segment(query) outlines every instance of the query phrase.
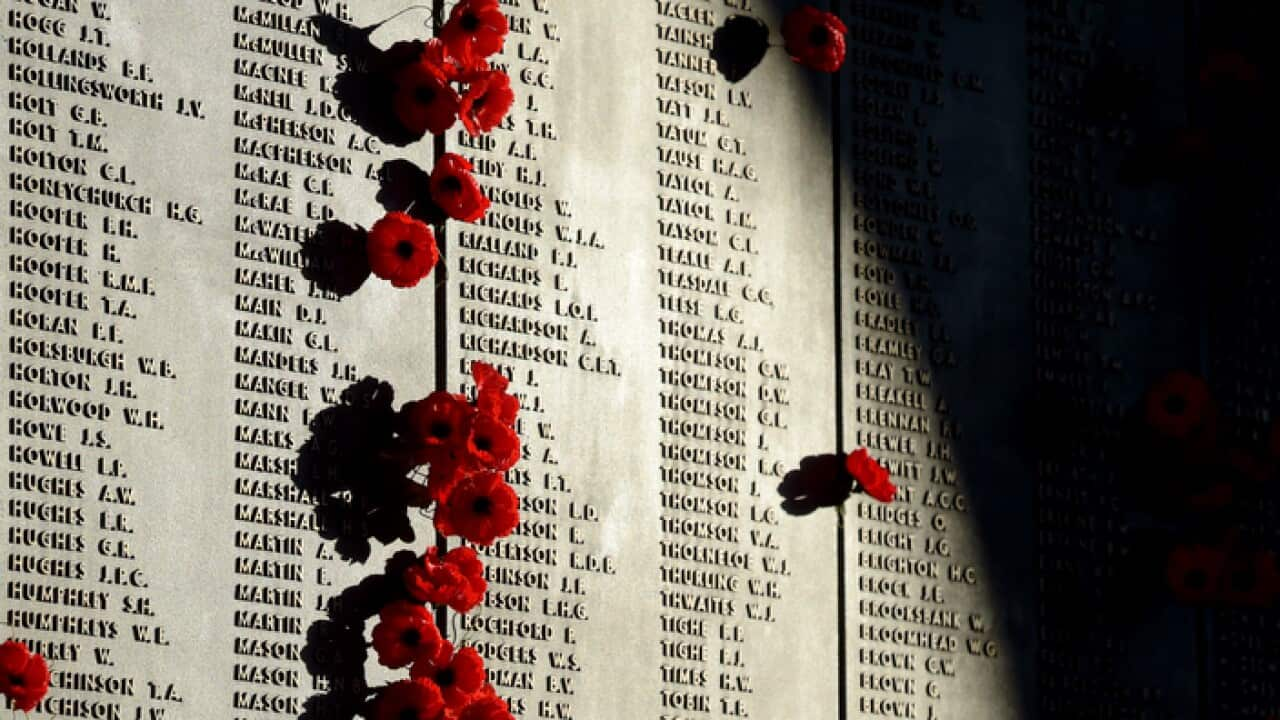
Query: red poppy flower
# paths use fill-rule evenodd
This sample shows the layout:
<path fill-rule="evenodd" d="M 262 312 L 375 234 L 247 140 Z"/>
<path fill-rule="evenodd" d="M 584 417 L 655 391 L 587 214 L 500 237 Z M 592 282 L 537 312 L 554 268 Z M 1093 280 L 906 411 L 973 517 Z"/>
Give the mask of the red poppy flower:
<path fill-rule="evenodd" d="M 485 674 L 483 660 L 473 648 L 464 647 L 455 654 L 452 644 L 447 641 L 442 644 L 440 651 L 433 656 L 423 656 L 412 666 L 411 675 L 414 679 L 431 681 L 441 690 L 445 703 L 449 710 L 458 711 L 464 709 L 468 703 L 485 684 Z"/>
<path fill-rule="evenodd" d="M 509 535 L 519 522 L 519 506 L 517 494 L 504 480 L 502 475 L 497 473 L 482 473 L 463 479 L 452 491 L 445 502 L 437 508 L 434 519 L 437 531 L 446 536 L 458 535 L 475 544 L 490 545 L 498 538 Z"/>
<path fill-rule="evenodd" d="M 441 71 L 447 80 L 457 80 L 463 71 L 456 58 L 450 55 L 446 46 L 439 38 L 432 38 L 427 41 L 421 55 L 421 59 L 429 65 L 433 66 Z"/>
<path fill-rule="evenodd" d="M 451 153 L 445 153 L 436 164 L 430 177 L 430 191 L 432 199 L 450 218 L 466 222 L 474 222 L 480 219 L 490 206 L 490 202 L 471 173 L 473 167 L 464 157 Z"/>
<path fill-rule="evenodd" d="M 430 465 L 425 493 L 429 500 L 438 504 L 445 500 L 459 481 L 468 474 L 461 460 L 451 456 L 434 458 Z"/>
<path fill-rule="evenodd" d="M 845 460 L 845 467 L 865 493 L 877 500 L 887 503 L 894 499 L 897 487 L 890 481 L 890 473 L 873 458 L 866 449 L 863 448 L 849 454 Z"/>
<path fill-rule="evenodd" d="M 1191 494 L 1187 498 L 1187 503 L 1191 509 L 1198 511 L 1216 511 L 1224 509 L 1231 505 L 1235 496 L 1235 488 L 1231 483 L 1223 482 L 1215 482 L 1200 490 Z"/>
<path fill-rule="evenodd" d="M 498 0 L 462 0 L 454 6 L 446 23 L 441 29 L 439 36 L 451 56 L 455 58 L 466 68 L 473 69 L 486 58 L 502 50 L 508 30 L 508 20 L 499 7 Z"/>
<path fill-rule="evenodd" d="M 1223 599 L 1229 605 L 1259 608 L 1270 607 L 1275 601 L 1280 587 L 1280 577 L 1277 573 L 1276 558 L 1275 554 L 1270 552 L 1258 552 L 1241 558 L 1239 563 L 1233 565 L 1224 577 Z"/>
<path fill-rule="evenodd" d="M 465 614 L 479 604 L 483 599 L 487 590 L 487 582 L 484 576 L 484 567 L 476 552 L 470 547 L 460 547 L 450 550 L 445 559 L 459 569 L 464 580 L 454 597 L 448 601 L 450 608 L 459 613 Z"/>
<path fill-rule="evenodd" d="M 786 50 L 794 61 L 812 69 L 824 72 L 836 72 L 843 64 L 846 52 L 846 26 L 834 15 L 811 6 L 805 5 L 791 12 L 784 18 L 782 31 Z"/>
<path fill-rule="evenodd" d="M 401 288 L 413 287 L 431 272 L 440 257 L 432 229 L 424 223 L 401 212 L 390 212 L 375 224 L 368 234 L 367 247 L 370 269 L 376 275 L 391 282 L 393 286 Z"/>
<path fill-rule="evenodd" d="M 1174 595 L 1179 601 L 1189 604 L 1205 604 L 1218 597 L 1227 557 L 1222 551 L 1200 546 L 1194 547 L 1178 547 L 1169 556 L 1166 570 L 1168 582 Z"/>
<path fill-rule="evenodd" d="M 0 644 L 0 693 L 9 699 L 16 710 L 27 712 L 33 710 L 46 695 L 50 684 L 50 673 L 46 662 L 41 655 L 30 652 L 24 644 L 11 640 Z"/>
<path fill-rule="evenodd" d="M 478 471 L 497 472 L 504 472 L 514 466 L 520 457 L 520 444 L 519 437 L 511 427 L 492 415 L 478 412 L 471 416 L 467 424 L 464 451 L 468 468 Z"/>
<path fill-rule="evenodd" d="M 402 680 L 386 687 L 377 701 L 377 720 L 439 720 L 444 710 L 445 706 L 442 694 L 434 684 L 415 680 Z"/>
<path fill-rule="evenodd" d="M 458 720 L 514 720 L 505 701 L 497 695 L 491 685 L 486 685 L 481 691 L 474 696 L 468 704 L 458 715 Z"/>
<path fill-rule="evenodd" d="M 404 66 L 394 76 L 396 91 L 393 102 L 396 115 L 402 125 L 411 132 L 419 135 L 427 133 L 440 135 L 452 127 L 457 118 L 459 110 L 459 97 L 449 82 L 448 73 L 442 68 L 429 61 L 425 55 L 421 60 Z"/>
<path fill-rule="evenodd" d="M 1144 415 L 1147 425 L 1161 436 L 1178 440 L 1186 440 L 1210 424 L 1213 412 L 1210 392 L 1203 380 L 1185 371 L 1175 371 L 1160 379 L 1148 390 L 1144 405 Z"/>
<path fill-rule="evenodd" d="M 396 602 L 381 610 L 379 623 L 372 632 L 373 646 L 378 655 L 378 663 L 391 668 L 401 668 L 410 664 L 423 654 L 433 654 L 438 651 L 442 638 L 429 611 L 422 606 L 404 602 Z"/>
<path fill-rule="evenodd" d="M 462 79 L 468 86 L 460 101 L 459 108 L 460 118 L 465 129 L 474 136 L 490 131 L 501 123 L 513 105 L 515 97 L 507 73 L 498 70 L 471 73 Z"/>
<path fill-rule="evenodd" d="M 1199 76 L 1201 86 L 1208 90 L 1221 89 L 1239 89 L 1245 91 L 1251 91 L 1257 87 L 1260 79 L 1259 68 L 1240 52 L 1219 50 L 1210 52 L 1204 65 L 1201 69 Z"/>
<path fill-rule="evenodd" d="M 458 547 L 450 551 L 441 559 L 437 548 L 432 547 L 422 558 L 420 563 L 409 567 L 404 574 L 404 581 L 408 592 L 415 600 L 441 605 L 447 604 L 458 613 L 467 613 L 482 600 L 488 585 L 483 576 L 483 566 L 474 550 L 468 547 Z"/>
<path fill-rule="evenodd" d="M 506 392 L 509 385 L 508 379 L 489 364 L 477 361 L 471 367 L 473 377 L 477 387 L 477 398 L 476 405 L 480 412 L 489 414 L 509 426 L 514 426 L 520 405 L 517 397 Z"/>
<path fill-rule="evenodd" d="M 408 429 L 409 439 L 414 445 L 420 462 L 429 462 L 448 455 L 462 444 L 464 426 L 473 409 L 463 396 L 437 390 L 422 400 L 406 403 L 401 411 Z"/>

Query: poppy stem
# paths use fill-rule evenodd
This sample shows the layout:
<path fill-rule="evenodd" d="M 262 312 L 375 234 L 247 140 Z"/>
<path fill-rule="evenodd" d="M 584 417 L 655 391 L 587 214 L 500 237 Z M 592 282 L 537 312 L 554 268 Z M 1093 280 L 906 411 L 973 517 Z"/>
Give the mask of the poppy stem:
<path fill-rule="evenodd" d="M 369 28 L 372 29 L 379 27 L 413 10 L 426 10 L 432 12 L 434 16 L 434 8 L 429 5 L 413 5 L 407 7 L 388 17 L 383 20 L 376 23 Z"/>

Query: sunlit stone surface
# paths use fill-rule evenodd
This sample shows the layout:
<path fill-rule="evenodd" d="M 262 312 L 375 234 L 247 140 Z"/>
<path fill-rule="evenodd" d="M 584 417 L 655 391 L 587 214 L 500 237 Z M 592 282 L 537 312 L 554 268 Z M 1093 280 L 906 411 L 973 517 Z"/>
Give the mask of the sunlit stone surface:
<path fill-rule="evenodd" d="M 1117 175 L 1141 131 L 1185 125 L 1186 18 L 1163 3 L 839 1 L 850 31 L 847 65 L 834 79 L 792 64 L 778 46 L 742 82 L 727 83 L 710 57 L 713 30 L 735 12 L 778 27 L 793 3 L 756 0 L 509 0 L 511 34 L 497 63 L 510 73 L 518 99 L 504 125 L 477 139 L 455 126 L 441 142 L 394 143 L 358 99 L 370 89 L 359 69 L 372 50 L 428 34 L 427 12 L 388 1 L 25 0 L 4 7 L 4 373 L 3 588 L 0 636 L 20 639 L 50 659 L 54 686 L 35 718 L 351 718 L 354 699 L 396 677 L 367 656 L 362 583 L 400 549 L 420 553 L 436 541 L 428 514 L 366 503 L 379 478 L 367 440 L 404 403 L 438 388 L 467 393 L 473 360 L 497 365 L 521 399 L 522 460 L 509 477 L 523 502 L 517 533 L 482 551 L 491 588 L 482 607 L 444 622 L 446 636 L 485 655 L 490 680 L 520 718 L 890 718 L 1263 717 L 1276 711 L 1274 613 L 1198 613 L 1131 592 L 1117 443 L 1124 417 L 1150 378 L 1172 367 L 1199 368 L 1208 346 L 1226 348 L 1213 361 L 1253 378 L 1228 399 L 1234 413 L 1258 420 L 1274 379 L 1251 353 L 1273 339 L 1237 303 L 1202 313 L 1191 286 L 1198 270 L 1172 185 L 1125 185 Z M 357 272 L 343 234 L 408 205 L 403 182 L 443 150 L 468 156 L 494 206 L 480 224 L 447 224 L 439 269 L 415 289 L 401 290 Z M 893 473 L 901 494 L 888 506 L 856 494 L 843 513 L 784 501 L 778 490 L 833 479 L 839 452 L 867 446 Z M 1161 100 L 1132 111 L 1123 83 L 1096 85 L 1133 68 Z M 1205 318 L 1240 324 L 1229 341 L 1205 330 Z M 1246 287 L 1268 287 L 1261 261 Z"/>

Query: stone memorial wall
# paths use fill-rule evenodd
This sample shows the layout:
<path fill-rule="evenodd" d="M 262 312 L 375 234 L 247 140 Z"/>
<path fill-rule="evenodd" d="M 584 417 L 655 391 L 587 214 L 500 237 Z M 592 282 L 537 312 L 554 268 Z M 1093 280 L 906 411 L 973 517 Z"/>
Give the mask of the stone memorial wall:
<path fill-rule="evenodd" d="M 351 699 L 389 680 L 339 618 L 396 549 L 436 544 L 429 513 L 370 505 L 361 443 L 404 403 L 437 389 L 470 392 L 472 361 L 496 365 L 521 399 L 522 460 L 508 478 L 520 495 L 521 522 L 513 535 L 480 550 L 490 588 L 482 607 L 442 621 L 446 636 L 483 654 L 489 680 L 520 718 L 764 719 L 1266 718 L 1278 705 L 1275 615 L 1127 605 L 1127 516 L 1118 478 L 1125 415 L 1155 373 L 1182 366 L 1239 377 L 1230 411 L 1265 430 L 1274 394 L 1273 265 L 1262 240 L 1242 288 L 1219 308 L 1185 292 L 1200 262 L 1179 240 L 1197 227 L 1176 186 L 1126 184 L 1121 171 L 1143 132 L 1186 123 L 1187 15 L 1156 0 L 838 0 L 832 7 L 849 25 L 846 67 L 830 77 L 794 65 L 775 47 L 746 79 L 728 83 L 712 58 L 713 34 L 731 15 L 749 14 L 776 30 L 795 2 L 756 0 L 502 0 L 512 29 L 496 65 L 511 75 L 517 104 L 495 132 L 474 138 L 456 127 L 436 143 L 389 144 L 358 109 L 363 50 L 430 34 L 430 14 L 390 0 L 6 0 L 3 5 L 4 247 L 0 635 L 20 639 L 51 662 L 52 690 L 33 718 L 351 718 Z M 447 150 L 468 157 L 493 207 L 478 224 L 447 223 L 437 272 L 411 291 L 350 270 L 351 235 L 406 203 L 396 183 Z M 834 467 L 833 454 L 864 447 L 890 469 L 901 491 L 890 505 L 855 495 L 841 512 L 785 509 L 778 485 Z M 1128 76 L 1160 98 L 1129 109 Z"/>

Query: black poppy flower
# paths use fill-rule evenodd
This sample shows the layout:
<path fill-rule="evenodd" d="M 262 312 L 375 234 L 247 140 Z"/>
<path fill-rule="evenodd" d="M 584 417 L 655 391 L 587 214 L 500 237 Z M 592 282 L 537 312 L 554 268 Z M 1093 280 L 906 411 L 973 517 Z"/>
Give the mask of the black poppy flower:
<path fill-rule="evenodd" d="M 373 646 L 378 656 L 379 663 L 390 668 L 400 668 L 412 664 L 421 654 L 433 654 L 438 651 L 442 639 L 431 614 L 423 606 L 405 602 L 396 602 L 383 609 L 379 617 L 380 621 L 372 633 Z"/>
<path fill-rule="evenodd" d="M 449 711 L 457 712 L 464 709 L 485 684 L 485 674 L 483 661 L 480 656 L 473 648 L 465 647 L 455 653 L 452 644 L 445 640 L 438 652 L 433 656 L 421 656 L 411 669 L 411 677 L 418 680 L 425 680 L 434 683 L 441 691 L 445 704 Z"/>
<path fill-rule="evenodd" d="M 497 538 L 509 535 L 519 522 L 519 502 L 515 492 L 499 473 L 482 473 L 463 479 L 453 488 L 445 502 L 437 507 L 434 521 L 437 531 L 446 536 L 460 536 L 473 543 L 481 545 L 491 545 Z"/>
<path fill-rule="evenodd" d="M 789 13 L 784 19 L 782 31 L 786 50 L 794 61 L 812 69 L 824 72 L 837 72 L 845 60 L 847 28 L 837 16 L 806 4 Z"/>
<path fill-rule="evenodd" d="M 443 210 L 451 219 L 467 222 L 474 222 L 480 219 L 491 205 L 472 173 L 473 166 L 462 156 L 452 153 L 445 153 L 436 164 L 430 176 L 430 192 L 433 202 Z"/>
<path fill-rule="evenodd" d="M 374 224 L 367 237 L 367 251 L 370 270 L 377 276 L 391 282 L 393 286 L 400 288 L 414 287 L 431 272 L 438 261 L 439 254 L 433 231 L 424 223 L 401 212 L 390 212 Z"/>
<path fill-rule="evenodd" d="M 511 87 L 509 75 L 499 70 L 486 70 L 467 74 L 460 79 L 468 85 L 459 102 L 459 115 L 464 128 L 473 136 L 485 133 L 500 125 L 514 103 L 514 93 Z"/>
<path fill-rule="evenodd" d="M 450 84 L 447 72 L 424 57 L 418 61 L 406 65 L 395 74 L 394 110 L 401 124 L 409 131 L 418 135 L 428 133 L 439 135 L 452 127 L 457 118 L 459 110 L 459 99 L 457 93 Z"/>
<path fill-rule="evenodd" d="M 453 8 L 439 35 L 449 55 L 458 60 L 465 68 L 472 69 L 478 67 L 482 61 L 501 50 L 509 29 L 508 21 L 499 6 L 498 0 L 461 0 Z"/>

